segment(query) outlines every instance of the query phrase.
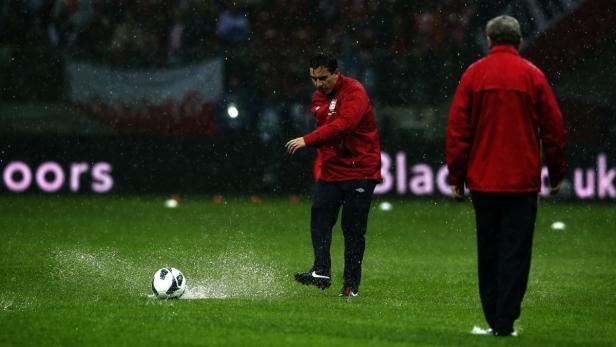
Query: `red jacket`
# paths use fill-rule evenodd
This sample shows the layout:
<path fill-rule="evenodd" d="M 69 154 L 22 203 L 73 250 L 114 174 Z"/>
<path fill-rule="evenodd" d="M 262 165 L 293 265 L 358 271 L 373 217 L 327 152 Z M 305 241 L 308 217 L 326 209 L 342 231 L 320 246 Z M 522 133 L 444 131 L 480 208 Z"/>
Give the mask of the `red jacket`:
<path fill-rule="evenodd" d="M 520 57 L 517 50 L 513 46 L 500 45 L 490 48 L 489 55 L 472 64 L 463 75 L 456 91 L 449 115 L 446 138 L 446 153 L 450 184 L 457 185 L 465 182 L 470 191 L 491 192 L 538 192 L 541 187 L 541 166 L 540 151 L 542 145 L 552 187 L 561 182 L 566 172 L 566 164 L 564 156 L 565 132 L 561 112 L 543 73 L 530 62 Z"/>
<path fill-rule="evenodd" d="M 319 91 L 313 93 L 311 110 L 316 120 L 317 129 L 303 137 L 306 145 L 317 148 L 317 161 L 315 169 L 316 180 L 333 181 L 341 181 L 362 179 L 381 180 L 380 142 L 374 113 L 368 96 L 362 85 L 357 81 L 341 74 L 330 97 Z"/>

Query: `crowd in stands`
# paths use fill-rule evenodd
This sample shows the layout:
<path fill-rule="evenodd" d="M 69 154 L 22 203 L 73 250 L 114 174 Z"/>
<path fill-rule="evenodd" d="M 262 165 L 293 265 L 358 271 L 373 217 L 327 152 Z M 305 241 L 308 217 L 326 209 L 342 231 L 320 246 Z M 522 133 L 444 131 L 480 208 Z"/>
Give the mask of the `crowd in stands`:
<path fill-rule="evenodd" d="M 375 101 L 390 104 L 431 104 L 450 93 L 464 67 L 481 52 L 474 39 L 470 24 L 477 10 L 476 1 L 407 1 L 343 0 L 339 1 L 249 0 L 240 1 L 192 0 L 0 0 L 0 70 L 4 79 L 24 81 L 23 76 L 14 76 L 15 64 L 20 64 L 32 74 L 46 75 L 59 68 L 66 58 L 87 60 L 123 68 L 160 68 L 177 66 L 216 56 L 224 58 L 226 66 L 226 84 L 231 91 L 249 88 L 264 102 L 306 101 L 312 89 L 307 76 L 307 60 L 316 49 L 329 49 L 340 55 L 343 72 L 362 81 Z M 62 87 L 47 95 L 22 86 L 7 86 L 3 83 L 1 97 L 5 99 L 14 94 L 26 93 L 40 99 L 60 97 Z M 52 81 L 61 81 L 61 73 L 57 72 Z"/>

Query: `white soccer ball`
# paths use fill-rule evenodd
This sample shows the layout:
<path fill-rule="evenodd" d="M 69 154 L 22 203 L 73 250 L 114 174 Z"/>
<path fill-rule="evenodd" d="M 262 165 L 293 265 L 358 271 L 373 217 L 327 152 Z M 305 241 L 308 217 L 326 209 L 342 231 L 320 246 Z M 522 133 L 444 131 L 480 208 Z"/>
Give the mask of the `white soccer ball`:
<path fill-rule="evenodd" d="M 170 267 L 162 268 L 155 272 L 152 281 L 152 291 L 157 298 L 162 299 L 178 298 L 183 295 L 186 287 L 186 279 L 182 273 L 177 269 Z"/>

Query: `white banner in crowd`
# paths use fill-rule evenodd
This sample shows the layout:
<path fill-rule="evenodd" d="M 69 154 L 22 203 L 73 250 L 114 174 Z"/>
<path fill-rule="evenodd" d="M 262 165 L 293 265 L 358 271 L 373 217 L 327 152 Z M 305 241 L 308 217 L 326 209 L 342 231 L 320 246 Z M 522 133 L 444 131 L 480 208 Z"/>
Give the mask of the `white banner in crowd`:
<path fill-rule="evenodd" d="M 71 85 L 71 101 L 73 106 L 84 116 L 116 134 L 131 135 L 176 136 L 212 136 L 216 131 L 213 120 L 215 103 L 223 96 L 223 63 L 220 58 L 184 67 L 172 69 L 144 70 L 112 69 L 108 67 L 76 62 L 69 63 L 67 67 Z"/>
<path fill-rule="evenodd" d="M 70 62 L 67 67 L 71 86 L 71 101 L 76 102 L 99 100 L 109 103 L 120 103 L 133 102 L 142 100 L 154 104 L 160 104 L 170 99 L 175 100 L 182 100 L 186 95 L 197 93 L 207 102 L 214 102 L 221 98 L 223 90 L 223 63 L 219 58 L 201 63 L 179 68 L 154 70 L 150 71 L 142 70 L 114 69 L 82 62 Z"/>

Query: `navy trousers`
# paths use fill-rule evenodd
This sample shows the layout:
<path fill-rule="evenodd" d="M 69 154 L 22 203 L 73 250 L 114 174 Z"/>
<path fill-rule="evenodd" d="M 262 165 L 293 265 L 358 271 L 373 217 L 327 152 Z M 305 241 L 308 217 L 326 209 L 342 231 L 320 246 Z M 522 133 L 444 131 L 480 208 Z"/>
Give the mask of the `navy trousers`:
<path fill-rule="evenodd" d="M 341 223 L 344 239 L 344 285 L 358 289 L 361 279 L 361 270 L 365 246 L 365 235 L 372 196 L 377 182 L 372 180 L 352 180 L 350 181 L 331 182 L 317 181 L 315 188 L 311 213 L 311 235 L 315 258 L 313 269 L 322 274 L 330 274 L 331 263 L 330 248 L 332 237 L 332 229 L 336 223 L 340 209 L 342 209 L 341 218 Z"/>
<path fill-rule="evenodd" d="M 478 257 L 478 273 L 480 297 L 485 317 L 489 325 L 494 331 L 504 335 L 512 333 L 514 321 L 520 317 L 521 305 L 527 286 L 531 262 L 532 243 L 537 209 L 537 193 L 489 193 L 471 192 L 476 218 Z"/>

